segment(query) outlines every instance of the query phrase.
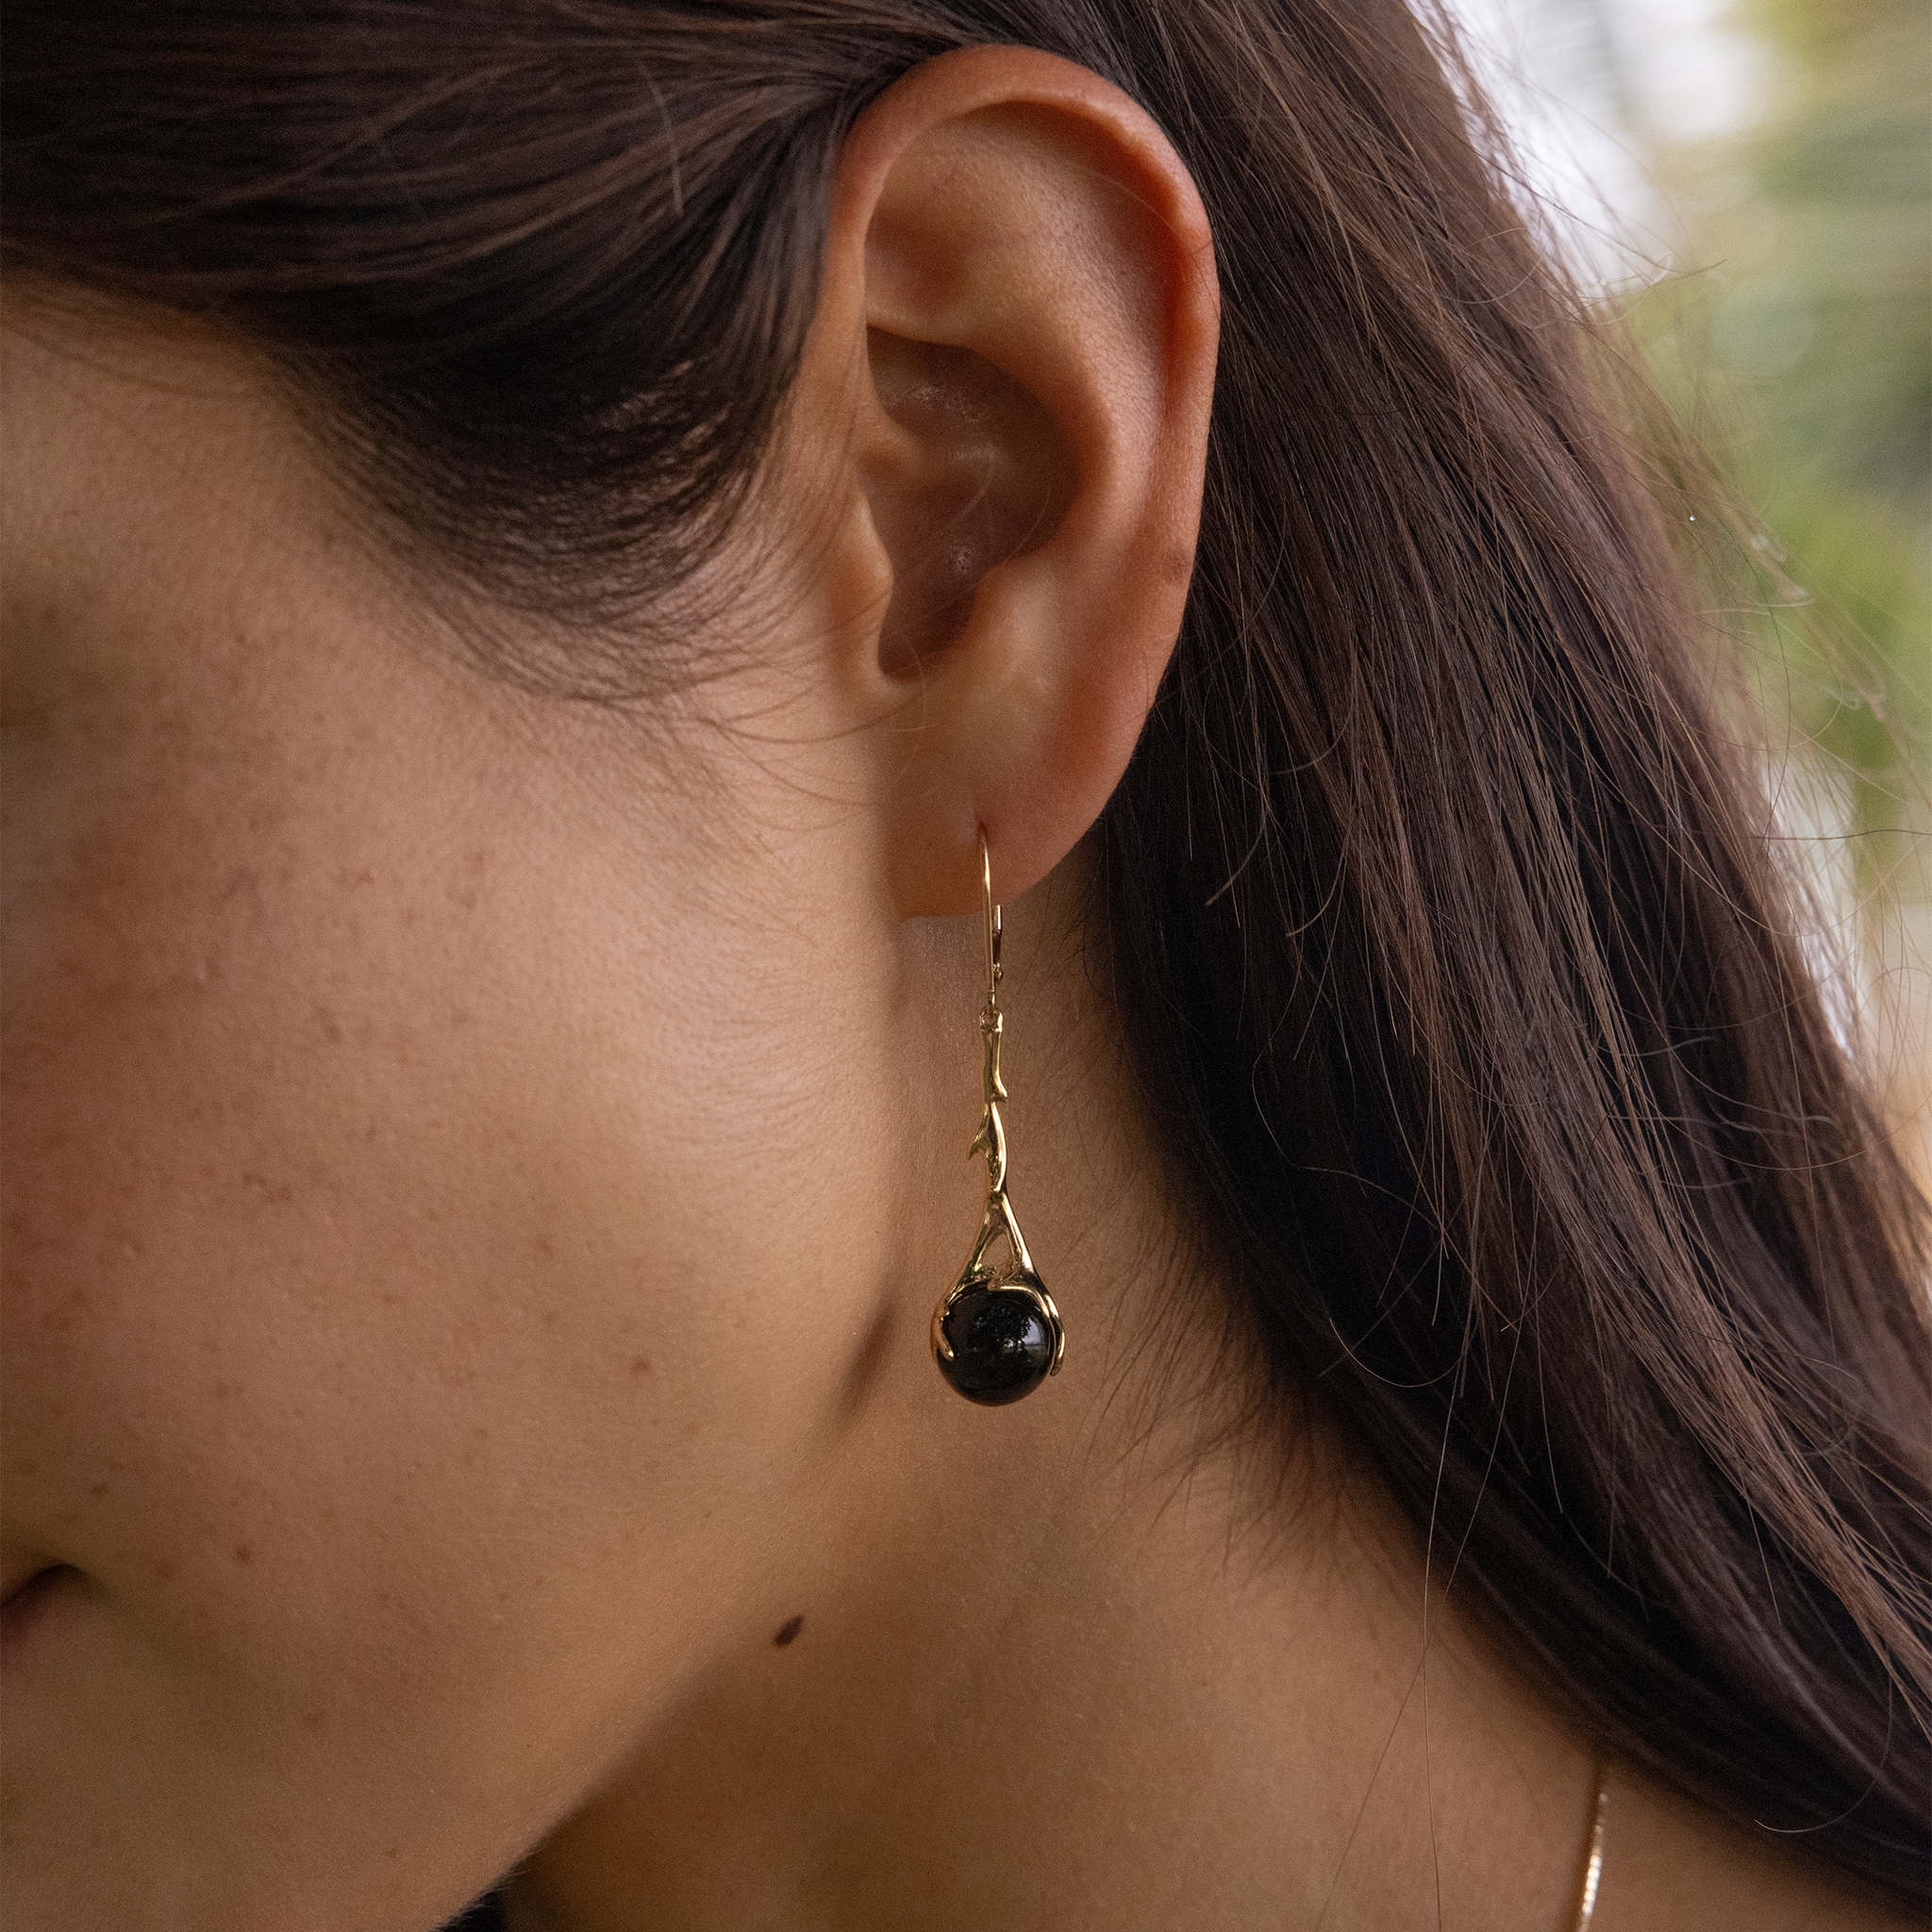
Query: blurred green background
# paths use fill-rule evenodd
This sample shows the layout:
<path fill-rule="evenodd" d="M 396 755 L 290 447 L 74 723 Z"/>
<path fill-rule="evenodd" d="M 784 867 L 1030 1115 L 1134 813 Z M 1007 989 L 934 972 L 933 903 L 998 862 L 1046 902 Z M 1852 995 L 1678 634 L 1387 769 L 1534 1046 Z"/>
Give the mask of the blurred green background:
<path fill-rule="evenodd" d="M 1874 1069 L 1921 1178 L 1932 1187 L 1932 12 L 1924 0 L 1453 0 L 1455 14 L 1522 153 L 1532 191 L 1566 212 L 1570 248 L 1606 302 L 1627 320 L 1667 404 L 1713 458 L 1736 513 L 1699 534 L 1721 624 L 1739 643 L 1759 700 L 1781 831 L 1819 903 L 1809 944 L 1842 1020 Z"/>
<path fill-rule="evenodd" d="M 1648 160 L 1683 230 L 1676 246 L 1686 271 L 1649 289 L 1633 312 L 1661 388 L 1719 458 L 1763 545 L 1768 666 L 1785 671 L 1796 724 L 1850 784 L 1861 874 L 1882 875 L 1910 862 L 1900 843 L 1932 739 L 1932 15 L 1919 0 L 1740 0 L 1728 17 L 1770 55 L 1758 119 L 1734 134 L 1686 145 L 1657 143 Z M 1808 594 L 1812 617 L 1798 623 L 1784 613 Z"/>

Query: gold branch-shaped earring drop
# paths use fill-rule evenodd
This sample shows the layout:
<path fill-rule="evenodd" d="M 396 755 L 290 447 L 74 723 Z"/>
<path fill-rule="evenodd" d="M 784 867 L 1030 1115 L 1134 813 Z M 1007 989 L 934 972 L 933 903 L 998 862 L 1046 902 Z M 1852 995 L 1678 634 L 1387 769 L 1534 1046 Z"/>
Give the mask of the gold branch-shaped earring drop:
<path fill-rule="evenodd" d="M 1061 1368 L 1065 1341 L 1061 1317 L 1034 1266 L 1007 1192 L 1007 1146 L 999 1105 L 1008 1097 L 1001 1076 L 1001 910 L 992 899 L 989 851 L 983 830 L 979 839 L 986 926 L 987 997 L 981 1013 L 983 1115 L 968 1154 L 986 1156 L 989 1187 L 980 1230 L 960 1275 L 935 1308 L 930 1338 L 938 1366 L 950 1386 L 971 1401 L 988 1406 L 1005 1405 L 1028 1394 Z M 1003 1235 L 1008 1250 L 1008 1266 L 996 1268 L 986 1259 L 990 1244 Z"/>

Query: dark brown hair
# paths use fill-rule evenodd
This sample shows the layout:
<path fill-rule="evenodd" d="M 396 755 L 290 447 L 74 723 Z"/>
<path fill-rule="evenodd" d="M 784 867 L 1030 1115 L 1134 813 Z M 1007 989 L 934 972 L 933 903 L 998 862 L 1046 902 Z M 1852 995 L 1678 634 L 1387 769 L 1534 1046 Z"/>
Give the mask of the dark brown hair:
<path fill-rule="evenodd" d="M 1926 1339 L 1922 1208 L 1843 1060 L 1790 932 L 1761 801 L 1707 690 L 1712 657 L 1662 531 L 1684 478 L 1646 474 L 1591 391 L 1588 325 L 1483 158 L 1435 39 L 1395 0 L 249 0 L 38 2 L 8 12 L 8 248 L 14 267 L 215 317 L 270 355 L 333 459 L 417 558 L 510 607 L 571 620 L 582 690 L 641 675 L 605 620 L 672 589 L 726 528 L 777 423 L 814 301 L 832 169 L 854 115 L 915 62 L 965 44 L 1029 43 L 1095 69 L 1146 106 L 1192 168 L 1216 232 L 1224 326 L 1200 558 L 1180 647 L 1137 755 L 1103 822 L 1102 940 L 1126 1033 L 1276 1395 L 1317 1400 L 1382 1478 L 1445 1577 L 1581 1731 L 1632 1765 L 1914 1901 L 1927 1899 Z"/>

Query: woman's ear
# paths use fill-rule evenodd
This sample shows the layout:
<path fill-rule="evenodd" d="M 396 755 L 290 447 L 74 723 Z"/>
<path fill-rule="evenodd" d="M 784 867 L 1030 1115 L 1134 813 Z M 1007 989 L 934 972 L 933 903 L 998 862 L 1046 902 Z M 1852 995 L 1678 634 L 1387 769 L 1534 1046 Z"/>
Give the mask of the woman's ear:
<path fill-rule="evenodd" d="M 937 58 L 901 79 L 858 122 L 841 159 L 820 303 L 792 403 L 791 425 L 845 465 L 846 534 L 860 567 L 830 574 L 850 603 L 829 629 L 843 708 L 857 711 L 894 901 L 903 915 L 963 913 L 978 904 L 977 835 L 986 829 L 999 895 L 1013 898 L 1050 870 L 1091 824 L 1124 771 L 1179 629 L 1197 533 L 1217 340 L 1218 300 L 1208 224 L 1189 174 L 1153 122 L 1121 92 L 1083 69 L 1036 51 L 987 47 Z"/>

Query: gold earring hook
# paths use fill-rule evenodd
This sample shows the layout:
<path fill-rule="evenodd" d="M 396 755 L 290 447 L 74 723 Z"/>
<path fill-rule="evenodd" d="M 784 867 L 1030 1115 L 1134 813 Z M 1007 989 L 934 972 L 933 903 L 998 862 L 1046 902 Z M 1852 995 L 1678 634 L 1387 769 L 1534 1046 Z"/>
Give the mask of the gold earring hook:
<path fill-rule="evenodd" d="M 990 853 L 984 827 L 978 833 L 985 913 L 987 998 L 987 1012 L 996 1015 L 998 1008 L 998 989 L 1001 978 L 1002 908 L 994 901 L 991 888 Z"/>

